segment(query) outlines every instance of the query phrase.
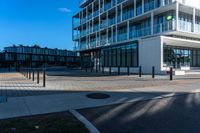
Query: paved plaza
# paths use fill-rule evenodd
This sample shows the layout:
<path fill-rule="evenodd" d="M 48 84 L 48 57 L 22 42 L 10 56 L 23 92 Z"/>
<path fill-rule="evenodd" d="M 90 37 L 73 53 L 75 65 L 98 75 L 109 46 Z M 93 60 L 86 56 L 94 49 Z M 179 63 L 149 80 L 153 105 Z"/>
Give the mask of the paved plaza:
<path fill-rule="evenodd" d="M 143 75 L 141 79 L 138 75 L 129 75 L 131 76 L 123 75 L 120 76 L 114 75 L 109 76 L 108 74 L 94 73 L 77 70 L 69 70 L 67 71 L 51 71 L 47 72 L 46 81 L 46 87 L 43 87 L 43 76 L 41 72 L 40 77 L 40 84 L 36 84 L 36 74 L 35 76 L 35 80 L 34 82 L 30 79 L 25 78 L 22 74 L 18 73 L 0 73 L 0 95 L 11 97 L 29 96 L 40 95 L 59 94 L 68 93 L 98 91 L 115 92 L 122 91 L 120 92 L 137 91 L 145 92 L 154 91 L 164 91 L 175 92 L 173 91 L 184 92 L 193 91 L 199 85 L 200 77 L 199 75 L 195 75 L 188 77 L 173 77 L 176 79 L 172 81 L 169 80 L 169 76 L 158 76 L 154 79 L 152 79 L 151 75 Z M 185 85 L 189 86 L 191 85 L 195 87 L 192 90 L 188 88 L 178 90 L 173 87 L 180 87 Z M 173 86 L 170 89 L 169 86 Z M 167 89 L 164 88 L 167 87 Z"/>
<path fill-rule="evenodd" d="M 106 74 L 88 72 L 77 70 L 71 70 L 67 71 L 47 71 L 46 80 L 46 87 L 42 87 L 42 72 L 40 75 L 40 85 L 30 79 L 25 78 L 21 73 L 0 73 L 0 95 L 8 96 L 8 101 L 4 103 L 0 103 L 0 119 L 4 119 L 16 117 L 27 116 L 50 113 L 66 111 L 70 110 L 77 111 L 93 124 L 96 128 L 102 132 L 130 132 L 134 131 L 136 132 L 141 131 L 145 132 L 148 130 L 149 132 L 154 131 L 156 124 L 161 128 L 168 124 L 167 127 L 174 128 L 173 125 L 188 119 L 191 124 L 195 121 L 198 123 L 189 126 L 195 129 L 190 131 L 194 132 L 200 130 L 196 126 L 199 122 L 195 117 L 198 113 L 199 109 L 200 77 L 199 75 L 182 76 L 176 76 L 173 81 L 169 81 L 169 76 L 164 76 L 160 75 L 153 79 L 152 80 L 151 75 L 143 75 L 141 79 L 136 75 L 122 75 L 118 76 L 114 75 L 110 76 Z M 91 99 L 85 96 L 95 92 L 104 93 L 110 96 L 108 99 Z M 121 126 L 125 129 L 121 130 L 113 127 L 113 122 Z M 177 133 L 182 131 L 179 127 L 184 126 L 188 122 L 178 124 Z M 163 124 L 158 122 L 161 120 L 158 118 L 163 118 Z M 136 122 L 133 128 L 131 122 Z M 151 124 L 150 119 L 156 121 Z M 173 118 L 173 114 L 178 116 Z M 195 116 L 190 115 L 194 112 Z M 151 127 L 147 126 L 150 122 Z M 171 132 L 170 128 L 169 130 L 165 130 Z M 144 121 L 147 125 L 143 124 Z M 106 131 L 107 128 L 111 129 Z M 165 123 L 164 120 L 168 120 Z M 159 131 L 164 132 L 161 129 Z"/>

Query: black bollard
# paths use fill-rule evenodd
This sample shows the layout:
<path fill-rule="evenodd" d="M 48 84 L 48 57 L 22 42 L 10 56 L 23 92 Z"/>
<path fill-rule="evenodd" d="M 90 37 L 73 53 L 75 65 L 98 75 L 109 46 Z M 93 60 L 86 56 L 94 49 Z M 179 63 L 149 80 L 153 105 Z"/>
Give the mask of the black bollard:
<path fill-rule="evenodd" d="M 152 78 L 155 78 L 155 67 L 153 65 L 152 70 Z"/>
<path fill-rule="evenodd" d="M 28 70 L 26 68 L 26 78 L 28 78 Z"/>
<path fill-rule="evenodd" d="M 120 66 L 118 66 L 118 75 L 120 75 Z"/>
<path fill-rule="evenodd" d="M 111 65 L 109 68 L 109 75 L 111 75 Z"/>
<path fill-rule="evenodd" d="M 33 69 L 32 75 L 33 73 L 32 78 L 33 82 L 35 79 L 35 73 Z"/>
<path fill-rule="evenodd" d="M 29 79 L 31 79 L 31 70 L 29 68 Z"/>
<path fill-rule="evenodd" d="M 170 67 L 170 79 L 172 82 L 173 78 L 173 69 L 174 68 Z"/>
<path fill-rule="evenodd" d="M 127 74 L 129 77 L 130 73 L 130 67 L 128 65 L 127 70 Z"/>
<path fill-rule="evenodd" d="M 37 84 L 39 84 L 39 69 L 37 72 Z"/>
<path fill-rule="evenodd" d="M 46 87 L 46 73 L 44 69 L 43 72 L 43 87 Z"/>
<path fill-rule="evenodd" d="M 143 67 L 139 66 L 139 77 L 142 77 L 142 68 Z"/>

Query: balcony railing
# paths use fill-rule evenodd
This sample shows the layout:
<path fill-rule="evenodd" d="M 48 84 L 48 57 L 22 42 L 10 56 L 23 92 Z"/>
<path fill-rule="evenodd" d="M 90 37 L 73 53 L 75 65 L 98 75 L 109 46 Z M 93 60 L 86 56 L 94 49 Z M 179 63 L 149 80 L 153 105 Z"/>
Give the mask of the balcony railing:
<path fill-rule="evenodd" d="M 195 31 L 196 33 L 200 33 L 200 24 L 195 24 Z"/>
<path fill-rule="evenodd" d="M 185 31 L 192 32 L 192 22 L 185 21 L 181 20 L 179 20 L 179 30 Z"/>
<path fill-rule="evenodd" d="M 160 33 L 172 30 L 175 30 L 176 26 L 176 24 L 175 20 L 171 20 L 173 21 L 168 21 L 163 23 L 157 24 L 154 25 L 154 35 L 156 33 Z"/>
<path fill-rule="evenodd" d="M 117 39 L 117 41 L 122 41 L 127 40 L 127 33 L 121 33 L 123 34 L 118 34 Z"/>
<path fill-rule="evenodd" d="M 108 26 L 108 22 L 109 21 L 105 20 L 101 23 L 100 28 L 102 29 L 107 27 Z"/>

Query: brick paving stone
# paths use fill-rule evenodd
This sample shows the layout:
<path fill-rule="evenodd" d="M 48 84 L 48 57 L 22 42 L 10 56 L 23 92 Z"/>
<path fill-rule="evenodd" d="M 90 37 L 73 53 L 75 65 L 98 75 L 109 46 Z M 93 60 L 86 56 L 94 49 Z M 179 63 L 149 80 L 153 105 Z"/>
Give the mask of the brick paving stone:
<path fill-rule="evenodd" d="M 169 76 L 158 76 L 154 79 L 151 78 L 151 75 L 143 75 L 142 78 L 139 78 L 138 75 L 122 76 L 111 76 L 93 73 L 87 73 L 82 71 L 78 71 L 54 72 L 47 72 L 46 82 L 47 86 L 42 88 L 42 74 L 40 74 L 40 85 L 30 79 L 25 78 L 22 74 L 18 73 L 0 73 L 0 95 L 5 95 L 9 97 L 30 96 L 39 95 L 43 95 L 56 94 L 72 92 L 89 91 L 131 91 L 135 90 L 140 91 L 144 91 L 144 90 L 148 91 L 148 87 L 155 87 L 155 89 L 160 89 L 164 88 L 169 85 L 173 86 L 172 89 L 178 85 L 189 85 L 193 86 L 195 82 L 196 87 L 200 85 L 200 75 L 186 76 L 176 76 L 174 81 L 169 81 Z"/>

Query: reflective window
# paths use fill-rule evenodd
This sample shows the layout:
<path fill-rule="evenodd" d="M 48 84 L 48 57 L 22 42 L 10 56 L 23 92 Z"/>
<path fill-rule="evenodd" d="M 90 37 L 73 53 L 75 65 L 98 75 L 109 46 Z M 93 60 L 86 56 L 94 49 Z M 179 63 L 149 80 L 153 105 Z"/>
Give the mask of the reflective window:
<path fill-rule="evenodd" d="M 115 46 L 108 48 L 103 49 L 101 53 L 102 55 L 102 59 L 101 57 L 102 63 L 102 65 L 106 67 L 112 66 L 113 67 L 118 67 L 116 66 L 125 67 L 129 66 L 132 67 L 137 67 L 138 65 L 138 44 L 136 42 L 132 42 L 130 43 L 124 44 L 121 46 Z"/>

